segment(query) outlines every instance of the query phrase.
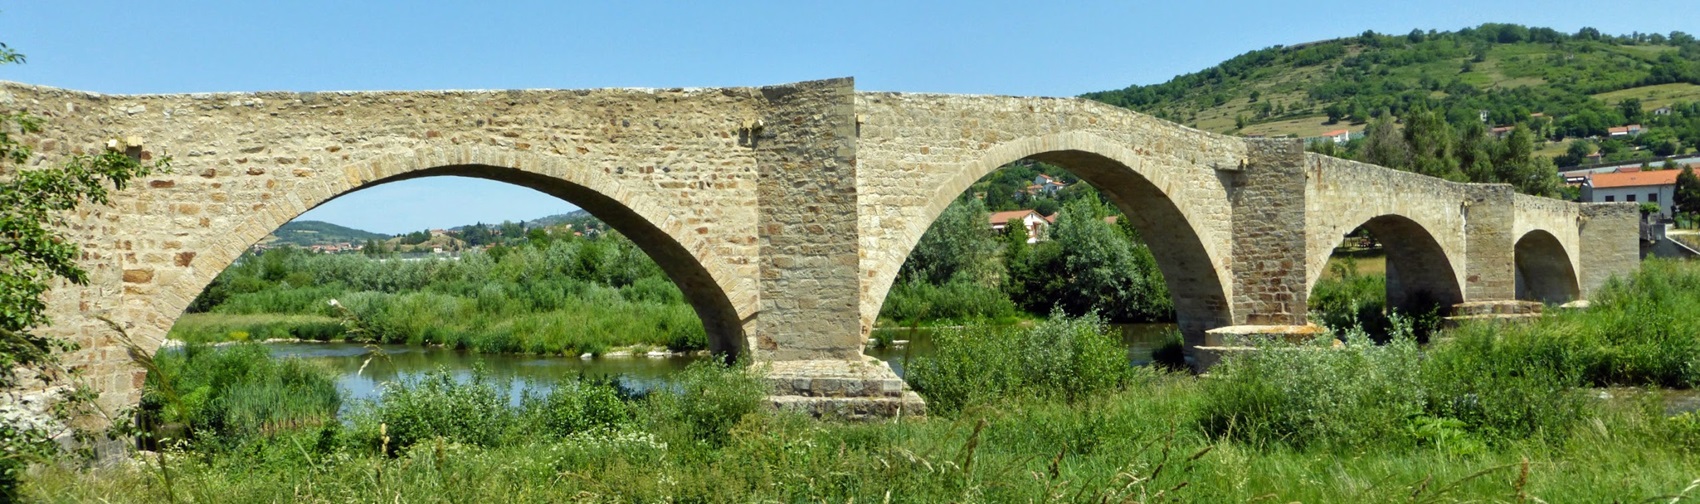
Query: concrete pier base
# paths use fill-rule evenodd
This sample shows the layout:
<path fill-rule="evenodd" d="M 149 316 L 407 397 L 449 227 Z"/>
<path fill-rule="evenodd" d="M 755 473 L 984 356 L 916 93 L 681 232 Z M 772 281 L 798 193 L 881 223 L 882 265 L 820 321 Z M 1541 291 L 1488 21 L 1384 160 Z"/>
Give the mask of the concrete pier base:
<path fill-rule="evenodd" d="M 1445 318 L 1444 325 L 1449 328 L 1454 327 L 1466 322 L 1482 320 L 1500 322 L 1520 322 L 1539 318 L 1543 312 L 1544 306 L 1541 302 L 1518 300 L 1490 300 L 1455 304 L 1452 308 L 1452 315 Z"/>
<path fill-rule="evenodd" d="M 1295 344 L 1307 342 L 1328 333 L 1325 329 L 1312 323 L 1302 325 L 1244 325 L 1223 327 L 1206 331 L 1205 344 L 1194 348 L 1193 356 L 1193 367 L 1196 372 L 1202 373 L 1207 371 L 1227 355 L 1244 352 L 1255 351 L 1260 343 L 1277 340 Z"/>
<path fill-rule="evenodd" d="M 775 408 L 803 412 L 812 416 L 853 420 L 873 420 L 905 416 L 925 416 L 925 404 L 920 396 L 908 388 L 901 378 L 883 361 L 865 355 L 863 360 L 808 360 L 780 361 L 766 364 L 768 380 L 772 388 L 770 398 Z"/>

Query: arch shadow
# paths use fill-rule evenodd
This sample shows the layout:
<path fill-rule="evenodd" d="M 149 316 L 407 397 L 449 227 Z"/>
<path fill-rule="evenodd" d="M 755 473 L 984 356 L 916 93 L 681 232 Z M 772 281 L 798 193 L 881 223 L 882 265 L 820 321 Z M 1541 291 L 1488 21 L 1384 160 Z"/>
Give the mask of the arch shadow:
<path fill-rule="evenodd" d="M 1515 274 L 1515 299 L 1541 302 L 1549 304 L 1560 304 L 1576 300 L 1580 297 L 1579 283 L 1568 254 L 1559 240 L 1549 232 L 1537 229 L 1528 232 L 1516 241 L 1514 254 Z"/>

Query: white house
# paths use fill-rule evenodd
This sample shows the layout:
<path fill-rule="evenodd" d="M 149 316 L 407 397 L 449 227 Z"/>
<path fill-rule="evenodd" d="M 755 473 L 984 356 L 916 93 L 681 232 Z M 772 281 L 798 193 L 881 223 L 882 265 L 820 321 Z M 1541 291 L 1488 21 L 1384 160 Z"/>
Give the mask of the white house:
<path fill-rule="evenodd" d="M 1586 202 L 1614 202 L 1657 203 L 1661 209 L 1661 216 L 1668 217 L 1672 216 L 1672 207 L 1674 196 L 1676 178 L 1681 170 L 1658 170 L 1615 173 L 1603 173 L 1591 174 L 1582 186 L 1582 200 Z"/>
<path fill-rule="evenodd" d="M 1030 209 L 990 213 L 989 221 L 991 229 L 997 232 L 1004 232 L 1012 222 L 1019 222 L 1026 232 L 1028 243 L 1037 243 L 1045 234 L 1045 230 L 1054 220 L 1054 216 L 1049 218 L 1040 215 L 1037 211 Z"/>

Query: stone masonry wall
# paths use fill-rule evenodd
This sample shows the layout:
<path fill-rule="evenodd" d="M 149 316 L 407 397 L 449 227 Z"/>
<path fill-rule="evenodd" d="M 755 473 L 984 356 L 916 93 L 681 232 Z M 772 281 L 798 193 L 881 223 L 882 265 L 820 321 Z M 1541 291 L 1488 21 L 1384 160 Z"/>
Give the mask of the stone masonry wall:
<path fill-rule="evenodd" d="M 1468 301 L 1515 300 L 1515 277 L 1514 256 L 1516 211 L 1514 190 L 1508 185 L 1482 185 L 1471 187 L 1471 194 L 1465 209 L 1467 246 L 1470 253 L 1466 265 L 1465 297 Z"/>
<path fill-rule="evenodd" d="M 1009 162 L 1029 158 L 1061 164 L 1103 192 L 1127 213 L 1151 246 L 1173 292 L 1184 333 L 1201 342 L 1204 329 L 1231 323 L 1230 305 L 1232 210 L 1227 201 L 1230 173 L 1241 168 L 1247 155 L 1243 141 L 1179 126 L 1119 108 L 1085 100 L 890 93 L 858 93 L 856 104 L 860 126 L 857 155 L 863 279 L 861 318 L 865 338 L 902 263 L 921 236 L 948 204 L 979 178 Z"/>
<path fill-rule="evenodd" d="M 1588 298 L 1612 277 L 1627 278 L 1639 270 L 1640 260 L 1639 207 L 1633 203 L 1589 203 L 1579 205 L 1580 261 L 1580 287 L 1584 298 Z"/>
<path fill-rule="evenodd" d="M 840 79 L 761 89 L 770 106 L 753 133 L 759 170 L 761 312 L 753 336 L 758 360 L 834 359 L 855 360 L 862 358 L 859 310 L 861 289 L 859 285 L 856 147 L 852 80 Z"/>
<path fill-rule="evenodd" d="M 376 183 L 423 174 L 462 174 L 514 182 L 561 196 L 581 196 L 579 203 L 632 237 L 674 275 L 714 330 L 741 331 L 739 323 L 757 313 L 757 162 L 753 150 L 739 144 L 739 128 L 762 116 L 768 100 L 756 89 L 302 93 L 235 93 L 143 96 L 113 96 L 12 84 L 0 85 L 0 105 L 45 117 L 46 132 L 28 141 L 38 152 L 31 165 L 55 164 L 70 153 L 93 152 L 111 139 L 138 144 L 144 159 L 172 156 L 174 172 L 140 181 L 105 207 L 84 207 L 69 218 L 73 237 L 86 244 L 83 264 L 92 272 L 89 287 L 59 287 L 50 293 L 51 333 L 82 344 L 66 363 L 83 368 L 108 407 L 133 404 L 142 378 L 96 315 L 108 316 L 123 324 L 143 346 L 156 346 L 189 301 L 243 250 L 289 219 L 335 196 Z"/>
<path fill-rule="evenodd" d="M 1238 174 L 1234 190 L 1230 193 L 1233 206 L 1233 254 L 1235 323 L 1243 325 L 1304 325 L 1307 312 L 1308 287 L 1305 267 L 1307 198 L 1303 143 L 1297 140 L 1271 139 L 1250 141 L 1247 167 Z"/>
<path fill-rule="evenodd" d="M 1562 249 L 1556 252 L 1564 254 L 1563 261 L 1568 263 L 1572 273 L 1581 271 L 1579 233 L 1581 206 L 1575 203 L 1535 196 L 1516 194 L 1513 200 L 1515 214 L 1512 235 L 1516 241 L 1521 242 L 1531 231 L 1540 230 L 1549 233 L 1562 245 Z"/>
<path fill-rule="evenodd" d="M 1325 272 L 1329 255 L 1342 242 L 1344 235 L 1378 217 L 1397 216 L 1410 220 L 1442 250 L 1446 264 L 1431 267 L 1439 274 L 1451 274 L 1453 283 L 1461 283 L 1467 251 L 1462 208 L 1471 186 L 1368 164 L 1315 154 L 1306 154 L 1308 185 L 1307 214 L 1306 289 L 1312 288 Z M 1410 238 L 1377 235 L 1378 239 L 1423 243 L 1421 237 Z"/>

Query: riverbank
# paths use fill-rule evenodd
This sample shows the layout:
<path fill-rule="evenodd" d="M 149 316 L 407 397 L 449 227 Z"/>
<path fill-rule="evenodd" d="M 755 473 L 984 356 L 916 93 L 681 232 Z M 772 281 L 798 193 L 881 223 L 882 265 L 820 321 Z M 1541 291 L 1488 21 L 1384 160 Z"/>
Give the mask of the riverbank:
<path fill-rule="evenodd" d="M 26 497 L 56 502 L 265 502 L 288 501 L 372 502 L 751 501 L 904 502 L 984 501 L 1345 502 L 1525 500 L 1601 502 L 1700 496 L 1691 486 L 1700 473 L 1700 415 L 1664 415 L 1659 392 L 1601 395 L 1563 386 L 1547 400 L 1526 400 L 1497 419 L 1388 415 L 1388 408 L 1410 403 L 1353 399 L 1449 397 L 1432 386 L 1447 382 L 1440 373 L 1414 378 L 1390 372 L 1418 360 L 1367 345 L 1341 351 L 1268 353 L 1314 359 L 1296 373 L 1255 373 L 1268 366 L 1240 366 L 1209 381 L 1150 368 L 1107 368 L 1090 364 L 1121 359 L 1108 334 L 1071 326 L 1042 328 L 990 340 L 993 351 L 1028 340 L 1032 346 L 1074 350 L 1030 356 L 1028 363 L 984 359 L 986 347 L 954 346 L 939 364 L 968 363 L 957 383 L 995 392 L 962 400 L 961 407 L 926 417 L 874 423 L 844 423 L 811 419 L 764 409 L 759 375 L 702 365 L 680 372 L 677 391 L 626 397 L 606 382 L 562 379 L 549 395 L 515 405 L 503 400 L 508 384 L 489 377 L 422 376 L 390 389 L 385 404 L 359 403 L 338 421 L 296 422 L 307 427 L 218 434 L 184 448 L 137 454 L 133 463 L 84 469 L 75 464 L 37 466 L 25 480 Z M 1531 381 L 1476 381 L 1489 401 L 1545 390 Z M 1079 377 L 1090 377 L 1089 393 L 1071 396 L 1054 392 Z M 1453 340 L 1430 352 L 1477 354 Z M 935 387 L 922 390 L 937 405 L 951 391 Z M 1283 425 L 1313 433 L 1294 437 Z M 1520 414 L 1543 420 L 1520 425 Z M 1318 417 L 1303 412 L 1328 404 Z"/>

